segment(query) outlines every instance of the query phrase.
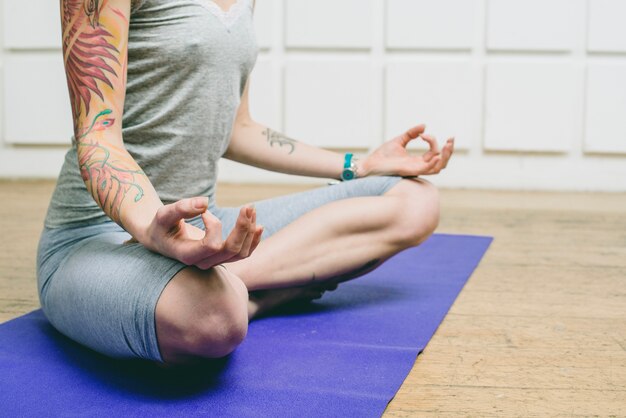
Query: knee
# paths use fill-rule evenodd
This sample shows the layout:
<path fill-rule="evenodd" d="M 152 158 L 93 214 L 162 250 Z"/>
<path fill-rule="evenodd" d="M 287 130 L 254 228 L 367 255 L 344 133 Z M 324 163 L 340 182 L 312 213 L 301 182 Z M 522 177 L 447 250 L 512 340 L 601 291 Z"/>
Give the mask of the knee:
<path fill-rule="evenodd" d="M 247 312 L 243 313 L 240 306 L 225 306 L 228 304 L 224 304 L 208 315 L 204 315 L 199 321 L 191 326 L 187 330 L 187 338 L 189 350 L 196 356 L 206 358 L 218 358 L 223 357 L 231 353 L 242 343 L 246 336 L 248 327 L 248 321 Z"/>
<path fill-rule="evenodd" d="M 394 227 L 396 240 L 400 247 L 406 248 L 418 245 L 425 241 L 435 231 L 439 224 L 440 214 L 439 193 L 437 188 L 431 183 L 422 179 L 405 179 L 398 185 L 398 189 L 396 195 L 398 198 L 398 210 Z"/>
<path fill-rule="evenodd" d="M 196 358 L 219 358 L 230 354 L 246 337 L 248 325 L 248 297 L 245 285 L 239 282 L 239 278 L 218 267 L 204 272 L 194 268 L 188 268 L 182 270 L 165 289 L 157 305 L 157 333 L 162 356 L 165 363 L 185 363 Z"/>

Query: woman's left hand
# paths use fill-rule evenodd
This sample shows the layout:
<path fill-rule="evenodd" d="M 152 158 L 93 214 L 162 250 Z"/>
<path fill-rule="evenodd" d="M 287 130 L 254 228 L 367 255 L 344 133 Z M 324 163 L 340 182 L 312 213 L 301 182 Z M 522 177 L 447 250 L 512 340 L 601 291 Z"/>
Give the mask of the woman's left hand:
<path fill-rule="evenodd" d="M 449 139 L 440 151 L 435 137 L 425 134 L 425 125 L 419 125 L 410 129 L 403 134 L 386 142 L 361 161 L 358 170 L 358 176 L 362 177 L 370 175 L 396 175 L 406 177 L 437 174 L 446 167 L 454 149 L 454 138 Z M 407 144 L 418 137 L 429 143 L 429 150 L 421 155 L 410 155 L 406 148 Z"/>

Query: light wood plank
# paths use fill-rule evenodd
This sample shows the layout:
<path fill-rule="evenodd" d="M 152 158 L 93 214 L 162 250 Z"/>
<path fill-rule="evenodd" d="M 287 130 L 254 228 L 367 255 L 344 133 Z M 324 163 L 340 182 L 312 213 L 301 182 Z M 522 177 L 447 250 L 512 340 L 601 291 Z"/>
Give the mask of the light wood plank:
<path fill-rule="evenodd" d="M 604 390 L 538 389 L 530 387 L 512 388 L 505 388 L 474 385 L 465 386 L 441 385 L 426 385 L 415 387 L 405 384 L 385 416 L 396 418 L 433 417 L 502 417 L 506 416 L 525 417 L 587 417 L 591 416 L 614 417 L 626 416 L 625 391 Z"/>

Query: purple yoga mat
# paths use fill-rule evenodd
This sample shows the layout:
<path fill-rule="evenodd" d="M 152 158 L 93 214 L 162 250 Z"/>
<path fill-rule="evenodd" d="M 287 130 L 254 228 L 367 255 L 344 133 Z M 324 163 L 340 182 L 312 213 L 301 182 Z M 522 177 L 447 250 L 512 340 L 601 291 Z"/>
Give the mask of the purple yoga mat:
<path fill-rule="evenodd" d="M 319 417 L 379 417 L 395 394 L 451 305 L 492 241 L 492 237 L 435 234 L 419 247 L 402 252 L 366 276 L 344 284 L 320 300 L 300 307 L 287 309 L 251 323 L 247 338 L 231 356 L 184 370 L 162 370 L 147 362 L 112 360 L 80 346 L 61 335 L 52 328 L 39 310 L 0 325 L 0 415 L 13 417 L 104 416 Z"/>

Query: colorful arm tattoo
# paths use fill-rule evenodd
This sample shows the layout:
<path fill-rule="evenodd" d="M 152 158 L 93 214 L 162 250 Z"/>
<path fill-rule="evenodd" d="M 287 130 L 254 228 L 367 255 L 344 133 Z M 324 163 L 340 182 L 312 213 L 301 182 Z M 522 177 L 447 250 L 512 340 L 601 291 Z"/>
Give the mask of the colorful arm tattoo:
<path fill-rule="evenodd" d="M 146 176 L 140 168 L 133 169 L 132 165 L 126 164 L 128 159 L 126 153 L 113 145 L 103 146 L 97 142 L 80 140 L 92 132 L 104 130 L 113 125 L 114 119 L 109 118 L 102 120 L 97 120 L 111 113 L 109 108 L 96 115 L 87 131 L 78 138 L 77 143 L 79 150 L 79 166 L 83 180 L 89 184 L 92 195 L 97 195 L 101 206 L 113 219 L 120 220 L 121 205 L 126 195 L 133 189 L 137 190 L 133 201 L 138 202 L 144 195 L 143 189 L 137 180 L 136 176 Z M 118 158 L 114 160 L 112 156 L 112 152 Z M 130 166 L 128 169 L 123 166 Z"/>
<path fill-rule="evenodd" d="M 81 175 L 89 191 L 105 212 L 115 221 L 121 225 L 121 209 L 126 196 L 130 193 L 134 195 L 132 201 L 137 202 L 144 196 L 144 189 L 140 183 L 148 178 L 122 145 L 114 145 L 120 143 L 118 138 L 107 137 L 107 131 L 116 124 L 116 118 L 120 118 L 123 107 L 125 88 L 128 19 L 124 13 L 113 6 L 114 0 L 62 0 L 63 45 L 65 66 L 74 122 L 74 136 L 76 143 Z"/>
<path fill-rule="evenodd" d="M 104 4 L 96 0 L 63 0 L 63 16 L 64 32 L 63 43 L 66 72 L 75 124 L 79 123 L 82 108 L 86 117 L 90 112 L 90 104 L 92 100 L 92 93 L 96 94 L 104 103 L 105 99 L 98 82 L 104 83 L 112 89 L 114 88 L 107 75 L 117 77 L 117 73 L 111 65 L 120 64 L 118 59 L 120 51 L 110 42 L 112 36 L 99 22 L 101 8 Z"/>

